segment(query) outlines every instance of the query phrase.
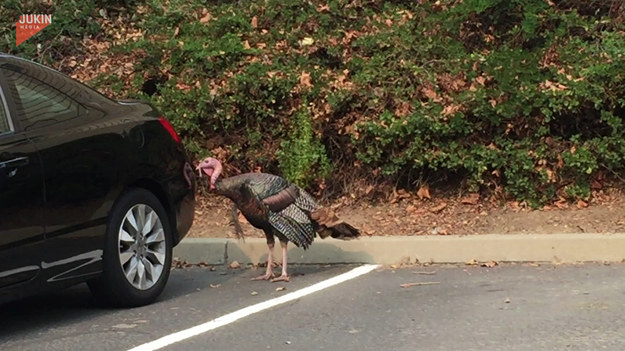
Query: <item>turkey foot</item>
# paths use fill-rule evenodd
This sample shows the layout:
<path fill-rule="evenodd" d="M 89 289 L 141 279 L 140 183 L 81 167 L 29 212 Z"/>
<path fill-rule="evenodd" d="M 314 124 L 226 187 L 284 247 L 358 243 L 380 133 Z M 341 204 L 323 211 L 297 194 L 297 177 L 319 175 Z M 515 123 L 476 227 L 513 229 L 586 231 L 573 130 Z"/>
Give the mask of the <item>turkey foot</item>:
<path fill-rule="evenodd" d="M 290 277 L 287 275 L 282 275 L 273 279 L 271 279 L 271 282 L 276 282 L 283 281 L 288 282 L 290 281 Z"/>
<path fill-rule="evenodd" d="M 275 276 L 273 272 L 269 271 L 265 274 L 257 277 L 251 278 L 251 280 L 269 280 L 273 281 L 279 278 L 274 278 Z"/>

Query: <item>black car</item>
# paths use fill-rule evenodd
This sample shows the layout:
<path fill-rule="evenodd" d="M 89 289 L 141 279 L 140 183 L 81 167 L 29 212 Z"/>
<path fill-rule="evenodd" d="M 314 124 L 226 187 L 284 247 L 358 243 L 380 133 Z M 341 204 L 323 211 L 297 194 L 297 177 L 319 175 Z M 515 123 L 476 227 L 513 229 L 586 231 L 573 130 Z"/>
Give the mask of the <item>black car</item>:
<path fill-rule="evenodd" d="M 195 202 L 195 176 L 178 136 L 169 122 L 149 103 L 137 101 L 114 101 L 52 69 L 14 56 L 0 54 L 0 303 L 49 290 L 86 282 L 95 296 L 113 305 L 136 306 L 153 302 L 163 290 L 169 276 L 173 248 L 188 232 L 193 221 Z"/>

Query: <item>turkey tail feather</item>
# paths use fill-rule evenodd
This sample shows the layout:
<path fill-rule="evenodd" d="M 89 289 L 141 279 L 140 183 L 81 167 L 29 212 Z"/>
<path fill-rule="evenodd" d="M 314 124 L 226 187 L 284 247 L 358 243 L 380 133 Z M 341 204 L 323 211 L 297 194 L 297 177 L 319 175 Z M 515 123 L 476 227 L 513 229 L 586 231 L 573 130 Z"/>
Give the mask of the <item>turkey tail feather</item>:
<path fill-rule="evenodd" d="M 348 240 L 356 238 L 360 235 L 360 231 L 353 226 L 345 222 L 340 221 L 338 217 L 330 210 L 326 208 L 321 208 L 311 213 L 311 218 L 318 234 L 323 239 L 329 236 L 337 239 Z"/>
<path fill-rule="evenodd" d="M 230 223 L 233 225 L 234 229 L 235 237 L 244 241 L 243 230 L 238 217 L 239 216 L 238 212 L 239 210 L 236 204 L 234 202 L 232 205 L 230 215 L 231 213 L 231 219 Z"/>
<path fill-rule="evenodd" d="M 345 240 L 350 240 L 356 238 L 360 235 L 360 231 L 356 228 L 349 224 L 345 222 L 340 223 L 335 225 L 329 228 L 331 231 L 331 237 L 333 238 Z"/>

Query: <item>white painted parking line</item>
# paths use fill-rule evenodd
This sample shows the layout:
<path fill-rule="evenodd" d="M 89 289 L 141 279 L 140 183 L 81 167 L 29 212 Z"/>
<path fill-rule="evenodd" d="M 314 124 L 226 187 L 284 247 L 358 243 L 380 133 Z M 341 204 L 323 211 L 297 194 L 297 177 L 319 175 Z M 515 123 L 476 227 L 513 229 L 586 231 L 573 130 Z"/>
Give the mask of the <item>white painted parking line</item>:
<path fill-rule="evenodd" d="M 232 323 L 238 320 L 253 314 L 267 309 L 311 294 L 344 282 L 365 274 L 370 272 L 379 267 L 379 265 L 364 265 L 342 274 L 288 294 L 250 306 L 244 308 L 217 318 L 207 322 L 160 338 L 133 348 L 127 351 L 146 351 L 157 350 L 167 346 Z"/>

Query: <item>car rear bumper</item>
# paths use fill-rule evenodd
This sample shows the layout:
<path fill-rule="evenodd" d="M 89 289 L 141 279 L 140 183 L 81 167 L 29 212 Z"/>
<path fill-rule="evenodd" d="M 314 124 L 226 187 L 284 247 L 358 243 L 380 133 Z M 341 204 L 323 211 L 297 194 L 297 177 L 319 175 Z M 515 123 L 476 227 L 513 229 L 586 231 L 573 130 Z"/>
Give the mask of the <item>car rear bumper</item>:
<path fill-rule="evenodd" d="M 192 167 L 189 163 L 185 163 L 183 170 L 183 175 L 187 185 L 188 189 L 186 194 L 179 203 L 177 207 L 176 220 L 177 225 L 176 230 L 178 235 L 175 244 L 179 243 L 188 233 L 193 223 L 195 212 L 196 177 Z"/>

